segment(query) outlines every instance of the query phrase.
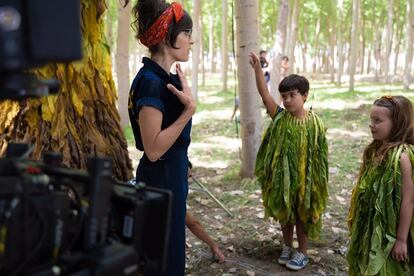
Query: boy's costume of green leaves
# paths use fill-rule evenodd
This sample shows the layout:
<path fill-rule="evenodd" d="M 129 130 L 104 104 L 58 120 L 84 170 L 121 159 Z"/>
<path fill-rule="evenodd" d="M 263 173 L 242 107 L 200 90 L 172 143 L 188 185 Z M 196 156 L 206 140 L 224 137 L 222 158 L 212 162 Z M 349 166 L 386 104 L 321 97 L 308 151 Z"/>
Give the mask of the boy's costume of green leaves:
<path fill-rule="evenodd" d="M 380 163 L 371 158 L 363 170 L 357 183 L 353 190 L 350 210 L 348 217 L 348 221 L 351 233 L 351 239 L 347 256 L 349 267 L 349 275 L 410 275 L 414 274 L 413 268 L 410 264 L 394 261 L 390 254 L 396 240 L 398 225 L 401 202 L 401 194 L 402 182 L 400 164 L 400 159 L 403 152 L 407 153 L 414 170 L 414 147 L 409 145 L 400 145 L 389 150 L 387 155 L 384 160 Z M 413 235 L 413 225 L 411 225 L 411 238 L 407 239 L 412 241 Z"/>
<path fill-rule="evenodd" d="M 298 119 L 285 110 L 278 113 L 266 131 L 257 156 L 255 173 L 262 187 L 262 194 L 266 217 L 270 216 L 277 220 L 283 225 L 290 223 L 295 223 L 297 218 L 301 220 L 309 237 L 314 238 L 320 233 L 322 213 L 326 207 L 328 174 L 328 149 L 325 135 L 326 130 L 320 118 L 310 110 L 306 118 Z"/>

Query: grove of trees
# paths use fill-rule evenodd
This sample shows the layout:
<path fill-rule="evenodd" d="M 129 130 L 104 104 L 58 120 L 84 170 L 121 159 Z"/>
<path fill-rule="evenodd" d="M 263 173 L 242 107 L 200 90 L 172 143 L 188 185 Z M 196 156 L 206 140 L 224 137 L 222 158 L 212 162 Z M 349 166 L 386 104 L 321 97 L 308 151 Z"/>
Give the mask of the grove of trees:
<path fill-rule="evenodd" d="M 245 99 L 244 90 L 255 90 L 252 81 L 252 74 L 246 66 L 248 50 L 266 49 L 270 54 L 272 75 L 270 89 L 273 96 L 278 100 L 277 84 L 280 80 L 280 56 L 287 55 L 290 60 L 290 73 L 300 73 L 315 79 L 326 79 L 339 86 L 347 86 L 350 92 L 357 89 L 356 81 L 399 83 L 408 90 L 413 79 L 414 11 L 414 0 L 277 0 L 222 1 L 184 0 L 180 1 L 193 17 L 194 27 L 192 60 L 188 65 L 193 85 L 193 92 L 197 98 L 197 86 L 203 84 L 207 74 L 221 73 L 222 91 L 227 91 L 229 71 L 237 70 L 238 93 L 241 101 L 241 118 L 243 147 L 242 174 L 250 177 L 254 162 L 249 161 L 255 153 L 262 128 L 258 126 L 252 134 L 250 118 L 256 118 L 260 108 L 253 93 L 246 94 L 249 98 Z M 131 75 L 135 73 L 141 56 L 145 54 L 145 50 L 129 35 Z M 108 31 L 115 45 L 116 32 L 121 33 L 121 28 L 116 28 L 117 12 L 107 13 Z M 257 5 L 253 23 L 247 17 Z M 108 0 L 110 7 L 120 6 L 117 0 Z M 121 96 L 123 92 L 119 90 L 120 100 L 124 101 Z M 243 33 L 249 33 L 248 37 L 243 38 Z M 127 33 L 126 26 L 123 32 Z"/>
<path fill-rule="evenodd" d="M 350 91 L 358 90 L 358 81 L 396 83 L 408 90 L 413 81 L 414 9 L 414 0 L 243 0 L 225 1 L 181 0 L 184 7 L 192 16 L 194 24 L 192 61 L 187 63 L 189 77 L 195 97 L 197 97 L 197 87 L 205 82 L 207 74 L 220 74 L 222 91 L 228 91 L 229 76 L 234 76 L 233 70 L 237 71 L 237 91 L 240 101 L 242 136 L 242 175 L 252 177 L 255 156 L 263 127 L 260 118 L 260 107 L 247 57 L 249 51 L 269 50 L 271 62 L 271 94 L 277 99 L 278 93 L 276 88 L 280 78 L 279 68 L 281 55 L 287 55 L 290 60 L 290 73 L 304 74 L 312 79 L 325 79 L 340 86 L 347 86 Z M 126 143 L 120 129 L 128 126 L 126 104 L 131 77 L 138 71 L 141 57 L 147 53 L 137 41 L 131 28 L 130 10 L 135 1 L 128 4 L 121 0 L 82 0 L 82 22 L 85 60 L 80 63 L 61 65 L 51 65 L 38 71 L 44 77 L 56 76 L 63 83 L 60 94 L 39 100 L 31 100 L 20 103 L 1 102 L 3 113 L 0 117 L 0 149 L 2 154 L 9 141 L 30 141 L 36 143 L 35 156 L 39 157 L 41 151 L 47 149 L 64 152 L 66 164 L 84 167 L 84 156 L 89 153 L 115 156 L 118 177 L 125 178 L 131 175 Z M 112 80 L 111 63 L 114 76 Z"/>

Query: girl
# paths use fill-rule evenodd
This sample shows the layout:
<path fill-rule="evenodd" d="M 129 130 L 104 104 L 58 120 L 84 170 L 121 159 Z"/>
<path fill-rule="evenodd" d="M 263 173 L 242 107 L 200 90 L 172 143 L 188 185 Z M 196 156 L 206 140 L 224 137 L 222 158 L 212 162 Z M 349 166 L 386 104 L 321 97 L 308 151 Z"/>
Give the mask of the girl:
<path fill-rule="evenodd" d="M 137 148 L 144 152 L 137 169 L 136 179 L 145 183 L 149 186 L 171 190 L 173 194 L 172 215 L 169 235 L 170 239 L 167 255 L 166 275 L 184 275 L 185 261 L 185 228 L 186 200 L 188 189 L 188 163 L 187 150 L 190 143 L 191 119 L 195 111 L 195 102 L 186 80 L 179 66 L 175 66 L 178 76 L 170 73 L 170 69 L 175 62 L 185 61 L 189 60 L 189 52 L 193 42 L 191 38 L 192 26 L 192 19 L 179 3 L 168 4 L 160 0 L 139 0 L 133 9 L 135 20 L 134 25 L 137 31 L 137 38 L 149 49 L 150 58 L 143 57 L 143 66 L 135 77 L 130 91 L 129 104 L 129 114 Z"/>
<path fill-rule="evenodd" d="M 373 140 L 365 149 L 363 155 L 363 163 L 361 167 L 358 182 L 354 187 L 348 219 L 351 235 L 351 239 L 347 256 L 350 275 L 408 275 L 414 271 L 408 262 L 408 244 L 413 245 L 409 232 L 413 214 L 414 202 L 413 164 L 414 160 L 414 141 L 413 108 L 411 102 L 403 96 L 384 96 L 375 101 L 370 115 L 371 119 L 370 127 Z"/>
<path fill-rule="evenodd" d="M 281 223 L 284 242 L 283 250 L 278 260 L 279 263 L 293 270 L 299 270 L 305 267 L 308 262 L 307 251 L 308 236 L 317 237 L 321 228 L 321 216 L 326 206 L 327 192 L 328 170 L 327 156 L 328 152 L 325 134 L 326 130 L 318 116 L 311 111 L 307 111 L 304 107 L 309 91 L 309 83 L 306 78 L 293 74 L 283 79 L 279 86 L 279 89 L 285 109 L 279 107 L 269 93 L 260 65 L 259 59 L 256 54 L 250 53 L 250 62 L 255 72 L 256 82 L 260 95 L 267 109 L 268 114 L 273 120 L 266 133 L 259 150 L 256 163 L 256 176 L 262 187 L 262 194 L 266 217 L 271 216 Z M 293 233 L 295 226 L 298 239 L 299 247 L 297 253 L 293 248 Z"/>

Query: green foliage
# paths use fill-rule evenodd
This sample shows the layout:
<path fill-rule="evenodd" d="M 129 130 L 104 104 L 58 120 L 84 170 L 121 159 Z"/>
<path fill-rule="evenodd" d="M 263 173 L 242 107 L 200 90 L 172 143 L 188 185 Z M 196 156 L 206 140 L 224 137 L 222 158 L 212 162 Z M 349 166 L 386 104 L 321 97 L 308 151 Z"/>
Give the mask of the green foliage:
<path fill-rule="evenodd" d="M 351 239 L 347 256 L 349 267 L 349 275 L 409 275 L 409 268 L 407 263 L 394 261 L 391 257 L 391 251 L 396 240 L 399 217 L 399 213 L 401 204 L 402 182 L 400 163 L 400 159 L 403 151 L 408 157 L 412 163 L 414 159 L 413 147 L 406 145 L 400 145 L 390 150 L 381 164 L 372 160 L 367 163 L 366 167 L 353 191 L 350 210 L 348 219 L 351 230 Z"/>
<path fill-rule="evenodd" d="M 269 49 L 273 46 L 274 42 L 274 36 L 276 29 L 278 14 L 279 8 L 278 1 L 259 0 L 259 11 L 260 25 L 259 25 L 261 37 L 261 47 L 264 49 Z"/>
<path fill-rule="evenodd" d="M 314 60 L 323 59 L 322 64 L 317 63 L 327 69 L 329 44 L 336 40 L 339 33 L 343 34 L 345 61 L 347 60 L 350 40 L 352 12 L 352 0 L 300 0 L 299 5 L 298 38 L 296 44 L 307 54 L 302 57 Z M 388 0 L 361 0 L 360 21 L 358 28 L 360 32 L 360 40 L 365 48 L 365 59 L 371 53 L 370 69 L 374 68 L 374 46 L 383 42 L 383 34 L 387 22 Z M 201 1 L 201 14 L 203 54 L 206 58 L 211 51 L 217 55 L 221 50 L 223 21 L 222 16 L 222 1 L 216 0 Z M 281 0 L 258 0 L 259 8 L 259 15 L 260 49 L 271 50 L 275 42 L 275 34 L 278 20 L 278 16 Z M 407 0 L 394 0 L 393 7 L 394 14 L 393 19 L 393 51 L 403 54 L 406 37 L 405 33 Z M 119 0 L 107 0 L 108 11 L 106 13 L 108 43 L 113 50 L 117 33 L 117 21 Z M 232 51 L 232 44 L 233 12 L 235 0 L 228 0 L 228 15 L 226 24 L 228 25 L 228 53 Z M 193 12 L 193 0 L 182 0 L 184 7 L 191 16 Z M 293 5 L 295 1 L 289 0 L 289 16 L 292 16 Z M 211 36 L 213 40 L 212 50 L 209 43 Z M 299 67 L 299 57 L 296 57 L 297 63 L 295 67 Z M 382 44 L 377 47 L 385 49 Z M 360 59 L 362 50 L 358 51 Z M 211 31 L 210 24 L 214 25 Z M 334 59 L 338 58 L 337 52 Z M 343 10 L 339 9 L 342 4 Z M 292 20 L 288 19 L 288 24 Z"/>
<path fill-rule="evenodd" d="M 111 49 L 115 49 L 116 38 L 117 34 L 118 19 L 118 12 L 119 0 L 106 0 L 107 8 L 105 15 L 106 28 L 106 35 L 108 42 L 109 45 Z"/>
<path fill-rule="evenodd" d="M 298 218 L 302 221 L 309 236 L 313 239 L 319 235 L 321 227 L 321 216 L 326 207 L 328 174 L 328 147 L 326 139 L 326 130 L 322 122 L 314 112 L 310 112 L 306 118 L 298 119 L 285 110 L 275 117 L 272 123 L 267 129 L 257 155 L 255 174 L 262 187 L 263 202 L 266 216 L 272 217 L 283 225 L 290 223 L 295 223 Z"/>
<path fill-rule="evenodd" d="M 126 138 L 128 145 L 132 146 L 135 145 L 135 141 L 133 132 L 131 127 L 125 127 L 123 131 L 124 131 L 124 135 Z"/>

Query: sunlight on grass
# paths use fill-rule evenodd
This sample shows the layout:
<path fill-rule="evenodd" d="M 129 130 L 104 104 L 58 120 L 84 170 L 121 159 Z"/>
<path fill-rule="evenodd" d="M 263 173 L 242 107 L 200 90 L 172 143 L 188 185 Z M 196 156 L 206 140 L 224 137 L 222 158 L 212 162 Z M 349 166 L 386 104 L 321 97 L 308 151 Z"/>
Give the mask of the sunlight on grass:
<path fill-rule="evenodd" d="M 232 108 L 228 108 L 226 109 L 213 110 L 209 111 L 207 110 L 196 112 L 193 117 L 193 124 L 196 125 L 201 123 L 206 120 L 214 119 L 225 120 L 229 120 L 232 113 Z"/>
<path fill-rule="evenodd" d="M 192 157 L 190 161 L 194 163 L 198 165 L 197 166 L 205 168 L 227 169 L 228 168 L 228 164 L 225 160 L 209 161 L 203 160 L 200 158 L 196 157 Z"/>
<path fill-rule="evenodd" d="M 327 135 L 329 142 L 329 158 L 330 166 L 335 168 L 329 180 L 333 186 L 341 189 L 345 187 L 350 188 L 358 170 L 360 157 L 364 148 L 369 142 L 371 138 L 368 125 L 369 121 L 369 114 L 372 107 L 372 102 L 383 95 L 397 95 L 402 94 L 414 100 L 414 91 L 404 91 L 399 84 L 388 85 L 379 83 L 358 82 L 354 91 L 349 91 L 344 81 L 342 88 L 325 80 L 320 81 L 310 80 L 311 84 L 310 95 L 305 106 L 314 110 L 324 122 L 328 130 Z M 238 174 L 240 170 L 241 144 L 240 134 L 241 126 L 230 119 L 234 106 L 234 76 L 229 73 L 229 85 L 227 91 L 222 91 L 220 74 L 206 75 L 206 86 L 199 86 L 197 109 L 193 119 L 192 142 L 189 149 L 189 156 L 196 167 L 202 167 L 212 169 L 224 170 L 223 180 L 238 179 Z M 129 145 L 133 148 L 134 140 L 130 127 L 124 130 Z M 270 123 L 268 117 L 263 108 L 264 128 Z M 139 158 L 140 154 L 137 150 L 132 159 Z"/>
<path fill-rule="evenodd" d="M 217 96 L 209 96 L 211 97 L 206 96 L 204 97 L 200 97 L 200 99 L 203 103 L 204 104 L 213 104 L 222 103 L 226 100 L 224 98 Z"/>
<path fill-rule="evenodd" d="M 335 136 L 333 135 L 342 136 L 346 136 L 353 139 L 359 139 L 363 137 L 369 137 L 371 136 L 367 134 L 367 132 L 360 131 L 348 130 L 336 128 L 332 129 L 328 129 L 327 134 L 328 132 L 328 136 Z"/>
<path fill-rule="evenodd" d="M 332 100 L 328 100 L 320 101 L 316 103 L 310 103 L 314 108 L 327 109 L 334 109 L 338 110 L 351 109 L 357 108 L 362 105 L 364 104 L 368 104 L 369 102 L 370 101 L 360 100 L 353 102 L 343 101 L 345 100 L 330 99 Z"/>

